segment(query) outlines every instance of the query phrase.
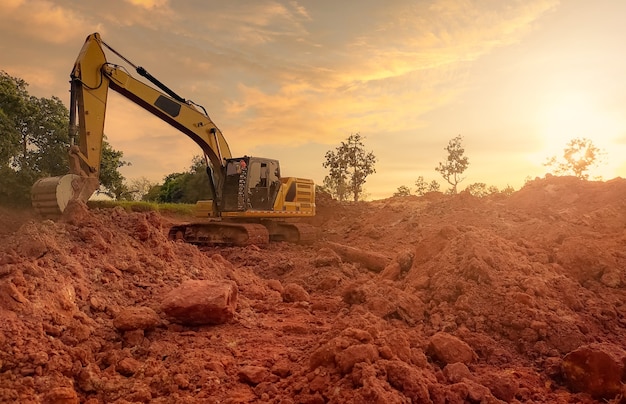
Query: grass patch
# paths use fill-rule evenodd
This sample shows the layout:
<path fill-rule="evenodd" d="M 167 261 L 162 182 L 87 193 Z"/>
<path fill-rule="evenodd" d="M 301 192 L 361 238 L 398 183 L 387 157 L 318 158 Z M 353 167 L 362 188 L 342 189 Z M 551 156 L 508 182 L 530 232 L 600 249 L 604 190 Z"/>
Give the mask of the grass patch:
<path fill-rule="evenodd" d="M 164 214 L 188 216 L 194 216 L 196 209 L 195 204 L 187 204 L 165 203 L 161 204 L 152 202 L 140 201 L 123 201 L 101 200 L 90 200 L 87 204 L 90 208 L 109 209 L 119 206 L 130 212 L 149 212 L 154 211 Z"/>

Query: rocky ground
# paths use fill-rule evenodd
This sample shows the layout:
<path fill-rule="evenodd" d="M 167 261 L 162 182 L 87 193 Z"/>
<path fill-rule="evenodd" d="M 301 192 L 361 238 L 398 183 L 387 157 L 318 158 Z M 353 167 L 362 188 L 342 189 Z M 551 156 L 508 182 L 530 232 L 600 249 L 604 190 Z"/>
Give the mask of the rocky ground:
<path fill-rule="evenodd" d="M 39 221 L 30 211 L 0 210 L 0 402 L 41 403 L 497 403 L 625 403 L 626 352 L 626 179 L 588 183 L 567 176 L 533 180 L 512 195 L 477 198 L 465 193 L 450 197 L 438 193 L 343 205 L 320 197 L 317 217 L 311 222 L 322 230 L 321 240 L 313 245 L 273 244 L 263 247 L 200 247 L 167 241 L 166 232 L 173 219 L 150 213 L 87 209 L 80 205 L 73 206 L 61 222 Z M 198 298 L 210 308 L 198 311 Z"/>

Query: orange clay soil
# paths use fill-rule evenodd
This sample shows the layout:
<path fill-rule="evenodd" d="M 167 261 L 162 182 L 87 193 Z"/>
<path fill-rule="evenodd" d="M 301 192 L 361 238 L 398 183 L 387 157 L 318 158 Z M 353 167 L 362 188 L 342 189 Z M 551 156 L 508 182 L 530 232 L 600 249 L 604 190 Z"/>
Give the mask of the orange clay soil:
<path fill-rule="evenodd" d="M 436 193 L 366 202 L 341 204 L 318 196 L 318 216 L 310 222 L 321 228 L 321 240 L 311 246 L 276 243 L 261 247 L 198 247 L 166 240 L 167 229 L 173 220 L 155 213 L 129 213 L 120 208 L 90 211 L 83 205 L 74 205 L 60 222 L 38 220 L 30 211 L 0 210 L 0 402 L 5 403 L 429 403 L 622 403 L 626 342 L 626 179 L 589 183 L 566 177 L 534 180 L 512 195 L 476 198 L 464 193 L 452 197 Z M 222 324 L 198 326 L 182 325 L 162 313 L 163 298 L 187 279 L 236 283 L 237 295 L 234 317 Z M 615 376 L 614 385 L 606 385 L 608 376 Z"/>

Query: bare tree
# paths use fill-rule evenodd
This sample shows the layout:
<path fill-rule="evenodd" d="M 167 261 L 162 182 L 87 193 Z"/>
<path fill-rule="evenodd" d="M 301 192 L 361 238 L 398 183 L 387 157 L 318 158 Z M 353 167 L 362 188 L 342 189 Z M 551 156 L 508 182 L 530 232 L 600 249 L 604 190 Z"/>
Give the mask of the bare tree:
<path fill-rule="evenodd" d="M 137 201 L 140 201 L 157 183 L 149 180 L 147 177 L 143 176 L 141 177 L 132 179 L 128 182 L 126 186 L 130 195 L 130 199 Z"/>

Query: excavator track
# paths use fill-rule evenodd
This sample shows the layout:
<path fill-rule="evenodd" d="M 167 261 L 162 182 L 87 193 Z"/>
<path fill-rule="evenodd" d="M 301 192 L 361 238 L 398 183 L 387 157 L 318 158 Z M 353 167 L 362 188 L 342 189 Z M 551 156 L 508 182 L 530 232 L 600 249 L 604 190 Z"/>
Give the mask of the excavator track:
<path fill-rule="evenodd" d="M 305 244 L 309 244 L 314 242 L 318 240 L 320 235 L 319 228 L 313 226 L 308 224 L 300 223 L 294 224 L 298 229 L 299 234 L 299 238 L 298 243 Z"/>
<path fill-rule="evenodd" d="M 270 234 L 270 239 L 273 241 L 282 241 L 301 244 L 309 244 L 315 242 L 319 237 L 319 232 L 317 228 L 311 225 L 304 223 L 280 222 L 274 222 L 270 223 L 265 223 L 269 230 Z"/>
<path fill-rule="evenodd" d="M 270 239 L 269 233 L 266 227 L 260 224 L 216 222 L 196 222 L 176 225 L 171 228 L 168 235 L 169 239 L 193 244 L 204 245 L 223 244 L 240 246 L 251 245 L 264 245 L 269 243 Z"/>

